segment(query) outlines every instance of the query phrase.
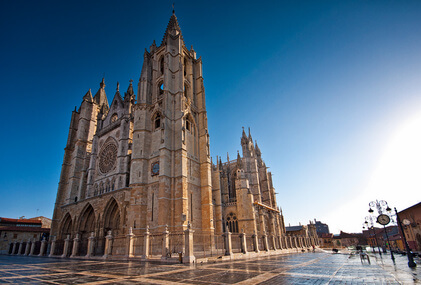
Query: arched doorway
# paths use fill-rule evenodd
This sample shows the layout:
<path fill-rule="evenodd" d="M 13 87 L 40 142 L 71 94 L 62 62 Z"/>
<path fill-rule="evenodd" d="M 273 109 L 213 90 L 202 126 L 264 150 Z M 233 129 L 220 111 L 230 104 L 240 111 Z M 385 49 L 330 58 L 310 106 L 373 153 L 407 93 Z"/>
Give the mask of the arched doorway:
<path fill-rule="evenodd" d="M 72 237 L 72 225 L 73 227 L 72 219 L 69 213 L 66 213 L 61 223 L 59 234 L 57 238 L 54 255 L 62 255 L 64 250 L 64 241 L 67 237 L 69 235 L 71 239 Z"/>
<path fill-rule="evenodd" d="M 111 230 L 113 236 L 117 236 L 119 234 L 120 216 L 120 211 L 117 203 L 113 197 L 109 202 L 104 212 L 104 235 L 106 235 L 109 230 Z"/>
<path fill-rule="evenodd" d="M 87 254 L 88 239 L 90 236 L 93 231 L 94 233 L 95 227 L 95 213 L 93 208 L 89 203 L 85 208 L 80 217 L 79 223 L 79 227 L 80 239 L 80 243 L 78 255 L 83 256 Z"/>
<path fill-rule="evenodd" d="M 96 255 L 103 255 L 105 246 L 105 238 L 110 230 L 113 237 L 119 236 L 120 230 L 119 232 L 120 222 L 120 210 L 118 204 L 114 198 L 111 198 L 105 208 L 103 216 L 103 222 L 104 224 L 102 236 L 98 237 L 98 245 L 96 249 Z"/>

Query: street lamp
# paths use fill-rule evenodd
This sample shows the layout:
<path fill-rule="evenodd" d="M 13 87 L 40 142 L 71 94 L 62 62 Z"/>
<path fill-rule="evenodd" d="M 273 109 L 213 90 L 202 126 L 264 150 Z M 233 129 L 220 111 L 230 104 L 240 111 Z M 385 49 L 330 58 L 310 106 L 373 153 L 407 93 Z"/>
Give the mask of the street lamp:
<path fill-rule="evenodd" d="M 394 208 L 397 220 L 397 222 L 401 230 L 404 241 L 405 246 L 407 254 L 408 260 L 408 266 L 412 268 L 414 268 L 416 267 L 416 263 L 414 262 L 413 257 L 406 239 L 403 227 L 397 212 L 396 207 Z"/>
<path fill-rule="evenodd" d="M 381 259 L 382 257 L 382 256 L 379 244 L 377 238 L 376 232 L 374 227 L 373 218 L 372 216 L 366 216 L 365 219 L 365 223 L 369 231 L 371 229 L 373 230 L 376 243 Z M 375 251 L 375 247 L 373 247 L 373 252 L 376 253 Z M 369 224 L 370 221 L 370 226 Z M 370 234 L 370 231 L 369 232 Z"/>
<path fill-rule="evenodd" d="M 386 228 L 385 226 L 390 223 L 391 220 L 389 215 L 390 215 L 391 211 L 390 207 L 389 207 L 387 202 L 383 200 L 378 201 L 378 200 L 369 203 L 369 208 L 368 212 L 371 214 L 375 213 L 374 212 L 373 208 L 376 208 L 379 215 L 377 217 L 377 223 L 383 225 L 390 251 L 391 255 L 391 260 L 392 258 L 393 263 L 395 263 L 395 259 L 393 253 Z M 386 214 L 386 212 L 389 213 L 389 214 Z"/>

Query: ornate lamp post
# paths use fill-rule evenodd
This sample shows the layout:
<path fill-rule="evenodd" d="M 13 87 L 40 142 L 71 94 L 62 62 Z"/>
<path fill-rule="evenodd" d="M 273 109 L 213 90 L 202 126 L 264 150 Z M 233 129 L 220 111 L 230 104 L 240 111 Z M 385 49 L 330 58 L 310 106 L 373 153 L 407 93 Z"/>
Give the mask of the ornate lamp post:
<path fill-rule="evenodd" d="M 406 250 L 408 259 L 408 266 L 412 268 L 414 268 L 416 267 L 416 263 L 414 262 L 413 257 L 406 239 L 403 227 L 397 212 L 396 207 L 394 208 L 397 220 L 398 225 L 400 228 L 402 233 L 402 237 L 403 237 Z"/>
<path fill-rule="evenodd" d="M 374 230 L 373 231 L 376 243 L 381 259 L 382 257 L 382 256 L 379 244 L 377 238 L 376 232 L 374 227 L 373 218 L 372 216 L 366 216 L 365 219 L 365 225 L 368 229 L 370 233 L 370 229 Z M 373 252 L 376 253 L 375 251 L 375 247 L 373 245 Z"/>
<path fill-rule="evenodd" d="M 383 225 L 390 251 L 391 255 L 391 260 L 392 258 L 393 263 L 395 263 L 395 260 L 389 239 L 387 231 L 385 226 L 390 223 L 391 220 L 389 214 L 391 213 L 391 208 L 389 207 L 387 202 L 383 200 L 378 201 L 378 200 L 369 203 L 369 207 L 370 207 L 368 211 L 371 215 L 375 211 L 371 208 L 376 208 L 379 215 L 377 217 L 377 223 Z"/>

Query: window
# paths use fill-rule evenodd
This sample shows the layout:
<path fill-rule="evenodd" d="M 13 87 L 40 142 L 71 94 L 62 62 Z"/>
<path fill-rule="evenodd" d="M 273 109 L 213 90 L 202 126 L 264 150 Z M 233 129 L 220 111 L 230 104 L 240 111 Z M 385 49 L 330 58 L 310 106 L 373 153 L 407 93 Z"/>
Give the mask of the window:
<path fill-rule="evenodd" d="M 161 128 L 160 127 L 160 114 L 158 114 L 155 116 L 154 123 L 155 129 Z"/>
<path fill-rule="evenodd" d="M 237 218 L 235 214 L 231 212 L 227 217 L 226 220 L 226 224 L 228 228 L 228 230 L 232 233 L 238 233 L 238 222 Z"/>
<path fill-rule="evenodd" d="M 164 58 L 162 55 L 160 62 L 160 70 L 162 76 L 164 73 Z"/>
<path fill-rule="evenodd" d="M 186 128 L 189 132 L 191 129 L 191 125 L 189 121 L 187 119 L 186 122 Z"/>
<path fill-rule="evenodd" d="M 111 118 L 111 123 L 113 123 L 118 119 L 118 115 L 117 114 L 113 114 Z"/>
<path fill-rule="evenodd" d="M 164 92 L 163 87 L 164 89 L 164 85 L 162 82 L 159 86 L 159 95 L 163 95 Z"/>
<path fill-rule="evenodd" d="M 187 61 L 185 57 L 184 59 L 184 76 L 188 75 L 187 74 L 186 69 L 187 71 Z"/>

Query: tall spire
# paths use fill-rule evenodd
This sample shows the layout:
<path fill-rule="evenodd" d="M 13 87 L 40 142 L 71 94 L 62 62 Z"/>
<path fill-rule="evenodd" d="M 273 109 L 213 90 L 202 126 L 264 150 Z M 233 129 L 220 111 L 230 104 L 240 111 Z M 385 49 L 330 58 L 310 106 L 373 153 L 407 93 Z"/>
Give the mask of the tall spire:
<path fill-rule="evenodd" d="M 124 100 L 126 101 L 130 101 L 130 100 L 134 99 L 134 95 L 133 84 L 132 85 L 133 81 L 131 78 L 129 81 L 130 82 L 129 86 L 127 90 L 127 92 L 125 92 Z"/>
<path fill-rule="evenodd" d="M 242 169 L 243 165 L 242 166 L 242 161 L 238 150 L 237 153 L 237 167 L 238 169 Z"/>
<path fill-rule="evenodd" d="M 171 16 L 162 40 L 161 45 L 167 44 L 167 39 L 170 34 L 173 37 L 180 36 L 182 42 L 183 41 L 184 42 L 180 27 L 176 16 L 174 12 Z"/>
<path fill-rule="evenodd" d="M 103 76 L 101 83 L 100 84 L 100 88 L 95 95 L 93 99 L 95 103 L 96 103 L 101 106 L 105 105 L 107 110 L 109 107 L 109 105 L 105 91 L 105 81 Z"/>
<path fill-rule="evenodd" d="M 244 130 L 244 127 L 242 127 L 243 130 L 242 131 L 241 144 L 243 145 L 248 143 L 248 138 Z"/>
<path fill-rule="evenodd" d="M 93 102 L 92 93 L 91 94 L 91 89 L 89 89 L 87 93 L 84 95 L 83 99 L 84 101 Z"/>
<path fill-rule="evenodd" d="M 255 151 L 257 156 L 260 157 L 261 156 L 261 152 L 258 146 L 257 141 L 255 143 Z"/>

